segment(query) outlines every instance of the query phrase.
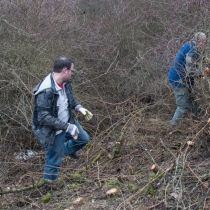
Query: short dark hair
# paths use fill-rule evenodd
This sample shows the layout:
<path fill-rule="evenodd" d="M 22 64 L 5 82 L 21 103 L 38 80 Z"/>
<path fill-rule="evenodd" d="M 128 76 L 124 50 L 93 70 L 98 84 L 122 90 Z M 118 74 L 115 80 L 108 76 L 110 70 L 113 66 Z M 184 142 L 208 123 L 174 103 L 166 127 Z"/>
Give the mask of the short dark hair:
<path fill-rule="evenodd" d="M 72 59 L 66 56 L 62 56 L 58 57 L 55 61 L 54 64 L 53 72 L 57 72 L 57 73 L 61 72 L 63 68 L 65 68 L 70 69 L 73 62 Z"/>

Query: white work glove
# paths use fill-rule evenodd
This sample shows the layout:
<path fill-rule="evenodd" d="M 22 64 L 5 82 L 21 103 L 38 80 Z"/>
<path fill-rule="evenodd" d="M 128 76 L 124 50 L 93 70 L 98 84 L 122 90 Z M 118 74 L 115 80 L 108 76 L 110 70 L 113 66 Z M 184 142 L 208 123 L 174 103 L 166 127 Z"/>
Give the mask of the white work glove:
<path fill-rule="evenodd" d="M 210 63 L 210 58 L 206 57 L 205 56 L 204 60 L 206 63 Z"/>
<path fill-rule="evenodd" d="M 78 137 L 79 131 L 76 125 L 69 123 L 68 122 L 68 126 L 66 132 L 67 132 L 76 140 Z"/>
<path fill-rule="evenodd" d="M 88 120 L 92 119 L 93 114 L 91 112 L 84 108 L 83 108 L 80 104 L 76 106 L 75 109 L 75 110 L 81 112 L 84 116 L 85 114 L 85 119 Z"/>
<path fill-rule="evenodd" d="M 86 109 L 82 107 L 81 108 L 80 107 L 78 111 L 81 112 L 84 116 L 85 114 L 85 119 L 88 120 L 92 119 L 93 114 L 89 111 Z"/>

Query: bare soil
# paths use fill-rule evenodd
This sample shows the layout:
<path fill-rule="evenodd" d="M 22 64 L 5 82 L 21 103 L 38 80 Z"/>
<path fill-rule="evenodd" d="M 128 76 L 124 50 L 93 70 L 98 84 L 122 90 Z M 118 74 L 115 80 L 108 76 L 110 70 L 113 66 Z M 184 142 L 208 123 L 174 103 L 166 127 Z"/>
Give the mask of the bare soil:
<path fill-rule="evenodd" d="M 199 207 L 202 209 L 210 209 L 210 204 L 208 190 L 210 182 L 209 171 L 210 149 L 209 127 L 206 124 L 206 116 L 196 118 L 189 112 L 177 127 L 171 127 L 168 121 L 164 121 L 160 119 L 149 118 L 143 121 L 139 121 L 138 128 L 134 135 L 129 136 L 129 132 L 120 139 L 116 143 L 111 136 L 104 137 L 104 141 L 96 142 L 100 140 L 93 138 L 93 141 L 80 151 L 80 160 L 71 159 L 68 155 L 63 157 L 62 167 L 60 169 L 59 180 L 54 183 L 46 183 L 41 186 L 36 187 L 37 182 L 42 179 L 42 173 L 44 162 L 44 151 L 40 148 L 37 155 L 31 158 L 24 160 L 16 160 L 13 155 L 7 156 L 7 160 L 1 165 L 0 176 L 1 186 L 0 209 L 43 209 L 47 210 L 54 209 L 132 209 L 195 209 Z M 106 195 L 106 191 L 116 187 L 117 193 L 110 195 Z M 150 168 L 154 164 L 160 169 L 156 175 Z M 23 191 L 24 188 L 31 185 L 35 185 L 33 189 Z M 193 141 L 195 145 L 189 146 L 186 142 Z M 43 200 L 48 193 L 49 199 Z M 6 147 L 2 147 L 2 155 Z M 18 188 L 20 192 L 12 192 L 17 190 Z"/>

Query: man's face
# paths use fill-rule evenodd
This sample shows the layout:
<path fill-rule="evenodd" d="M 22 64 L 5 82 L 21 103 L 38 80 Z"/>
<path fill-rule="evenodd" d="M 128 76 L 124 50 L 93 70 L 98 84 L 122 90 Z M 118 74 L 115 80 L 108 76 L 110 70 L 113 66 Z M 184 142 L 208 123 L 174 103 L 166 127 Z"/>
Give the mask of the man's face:
<path fill-rule="evenodd" d="M 202 40 L 197 42 L 197 47 L 201 48 L 205 46 L 206 42 L 206 40 Z"/>
<path fill-rule="evenodd" d="M 73 62 L 70 68 L 70 69 L 65 68 L 63 71 L 64 71 L 64 75 L 63 78 L 64 82 L 65 82 L 69 81 L 73 72 L 74 66 Z"/>

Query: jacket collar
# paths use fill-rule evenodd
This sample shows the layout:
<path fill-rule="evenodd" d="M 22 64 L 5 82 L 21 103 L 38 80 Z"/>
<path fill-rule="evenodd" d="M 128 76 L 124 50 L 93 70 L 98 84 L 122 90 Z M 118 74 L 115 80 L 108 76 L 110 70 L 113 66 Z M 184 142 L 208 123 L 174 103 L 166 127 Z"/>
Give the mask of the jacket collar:
<path fill-rule="evenodd" d="M 53 78 L 53 72 L 52 72 L 46 77 L 34 88 L 33 93 L 35 95 L 36 95 L 46 89 L 51 89 L 51 90 L 54 94 L 58 94 L 58 93 L 55 86 L 55 82 Z M 68 84 L 72 83 L 71 82 L 71 80 L 70 80 L 64 84 L 64 87 Z"/>

